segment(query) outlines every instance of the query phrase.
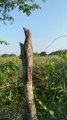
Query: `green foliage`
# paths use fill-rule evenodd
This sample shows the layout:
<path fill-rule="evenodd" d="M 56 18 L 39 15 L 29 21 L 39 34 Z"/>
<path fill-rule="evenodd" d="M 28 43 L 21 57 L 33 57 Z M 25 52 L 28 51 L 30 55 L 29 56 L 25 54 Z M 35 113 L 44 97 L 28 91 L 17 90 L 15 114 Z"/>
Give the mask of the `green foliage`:
<path fill-rule="evenodd" d="M 17 8 L 22 11 L 22 12 L 27 14 L 28 17 L 31 13 L 33 9 L 33 11 L 36 9 L 41 9 L 40 5 L 35 2 L 37 1 L 33 0 L 0 0 L 0 20 L 4 20 L 2 21 L 6 20 L 11 21 L 9 20 L 14 20 L 12 16 L 10 16 L 9 12 L 10 12 L 16 8 Z M 45 2 L 45 0 L 41 0 L 44 2 Z"/>
<path fill-rule="evenodd" d="M 53 52 L 48 55 L 66 55 L 67 54 L 67 50 L 59 50 L 54 52 Z"/>
<path fill-rule="evenodd" d="M 10 84 L 14 85 L 17 81 L 18 80 L 18 76 L 15 75 L 18 74 L 19 70 L 20 62 L 19 64 L 20 61 L 17 61 L 17 57 L 13 56 L 14 57 L 6 57 L 6 61 L 5 62 L 5 57 L 1 57 L 0 60 L 1 58 L 0 63 L 0 85 L 2 88 L 5 84 L 5 86 L 9 86 Z M 16 65 L 17 62 L 19 63 L 17 64 Z M 1 63 L 1 61 L 2 61 L 2 62 Z M 9 62 L 8 63 L 8 61 L 9 61 Z"/>
<path fill-rule="evenodd" d="M 5 54 L 1 55 L 1 57 L 7 57 L 16 56 L 16 54 Z"/>
<path fill-rule="evenodd" d="M 0 44 L 10 45 L 9 44 L 9 43 L 5 41 L 1 40 L 0 39 Z"/>
<path fill-rule="evenodd" d="M 37 106 L 38 117 L 39 115 L 40 120 L 66 120 L 67 118 L 66 113 L 67 115 L 66 107 L 67 109 L 67 101 L 66 103 L 67 99 L 67 55 L 65 59 L 63 59 L 63 57 L 56 56 L 52 56 L 50 57 L 39 57 L 36 59 L 35 60 L 34 68 L 33 77 L 34 79 L 33 80 L 35 85 L 34 90 L 35 97 Z M 38 62 L 37 60 L 38 58 Z"/>
<path fill-rule="evenodd" d="M 42 53 L 41 51 L 40 56 L 46 56 L 47 54 L 45 51 L 43 52 Z"/>
<path fill-rule="evenodd" d="M 34 53 L 33 54 L 34 58 L 35 56 L 39 56 L 40 54 L 36 52 Z"/>
<path fill-rule="evenodd" d="M 66 55 L 58 56 L 47 56 L 45 57 L 37 55 L 34 55 L 33 73 L 33 81 L 34 85 L 33 87 L 34 91 L 34 95 L 36 104 L 37 112 L 39 120 L 66 120 L 67 118 L 67 57 Z M 22 120 L 23 116 L 23 113 L 25 109 L 25 108 L 24 89 L 22 75 L 22 65 L 21 61 L 18 57 L 14 56 L 10 56 L 12 57 L 0 57 L 0 94 L 0 119 L 9 118 L 9 120 L 13 120 L 14 119 L 18 120 Z"/>

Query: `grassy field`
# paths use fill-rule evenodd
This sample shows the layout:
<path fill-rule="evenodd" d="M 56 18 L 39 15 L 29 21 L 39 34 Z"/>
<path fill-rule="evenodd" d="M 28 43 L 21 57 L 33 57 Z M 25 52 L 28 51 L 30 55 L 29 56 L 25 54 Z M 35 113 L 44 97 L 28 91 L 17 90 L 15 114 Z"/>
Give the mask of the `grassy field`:
<path fill-rule="evenodd" d="M 37 113 L 39 120 L 67 120 L 67 57 L 66 55 L 58 56 L 60 55 L 47 56 L 43 57 L 43 56 L 36 55 L 35 57 L 34 55 L 33 72 L 33 87 L 35 100 L 37 111 Z M 10 120 L 22 120 L 25 107 L 25 103 L 23 85 L 23 79 L 22 74 L 23 70 L 22 63 L 20 58 L 16 56 L 9 56 L 7 57 L 0 57 L 0 120 L 7 118 Z"/>

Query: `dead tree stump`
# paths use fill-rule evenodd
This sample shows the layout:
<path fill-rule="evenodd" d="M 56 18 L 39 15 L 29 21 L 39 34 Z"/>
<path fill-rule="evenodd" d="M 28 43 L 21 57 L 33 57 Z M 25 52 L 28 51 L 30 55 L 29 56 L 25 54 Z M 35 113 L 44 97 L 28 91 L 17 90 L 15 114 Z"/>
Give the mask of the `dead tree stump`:
<path fill-rule="evenodd" d="M 25 35 L 25 40 L 24 44 L 20 43 L 21 51 L 21 56 L 23 64 L 23 71 L 24 85 L 24 89 L 26 104 L 26 109 L 27 117 L 28 119 L 26 120 L 38 120 L 36 113 L 36 109 L 35 105 L 33 92 L 32 83 L 32 72 L 33 58 L 33 52 L 32 43 L 31 34 L 29 30 L 25 28 L 23 28 Z"/>

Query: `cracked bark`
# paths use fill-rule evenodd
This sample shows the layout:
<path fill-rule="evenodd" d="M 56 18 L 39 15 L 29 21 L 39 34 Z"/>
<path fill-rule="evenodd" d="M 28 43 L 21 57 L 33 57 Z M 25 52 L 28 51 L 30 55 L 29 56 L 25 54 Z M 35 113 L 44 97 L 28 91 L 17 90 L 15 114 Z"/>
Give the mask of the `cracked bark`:
<path fill-rule="evenodd" d="M 27 117 L 23 119 L 26 120 L 38 120 L 36 113 L 36 109 L 35 105 L 33 92 L 32 83 L 32 72 L 33 58 L 33 52 L 32 43 L 31 34 L 29 30 L 25 28 L 23 28 L 25 36 L 25 40 L 24 44 L 20 43 L 21 51 L 21 56 L 23 64 L 23 70 L 24 74 L 23 72 L 24 82 L 24 89 L 26 104 L 26 115 Z"/>

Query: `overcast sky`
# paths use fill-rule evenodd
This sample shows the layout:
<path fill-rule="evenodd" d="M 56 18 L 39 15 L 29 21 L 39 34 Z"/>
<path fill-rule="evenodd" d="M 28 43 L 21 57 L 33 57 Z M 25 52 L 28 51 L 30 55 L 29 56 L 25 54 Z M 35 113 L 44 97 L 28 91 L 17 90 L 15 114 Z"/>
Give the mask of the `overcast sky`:
<path fill-rule="evenodd" d="M 38 52 L 45 51 L 49 53 L 56 50 L 62 49 L 66 49 L 67 47 L 67 37 L 62 37 L 59 39 L 55 40 L 51 46 L 49 47 L 48 47 L 51 43 L 54 39 L 62 35 L 67 35 L 67 0 L 47 0 L 46 3 L 40 2 L 38 3 L 42 6 L 42 10 L 37 10 L 33 12 L 31 16 L 27 17 L 26 14 L 24 14 L 17 11 L 19 10 L 15 10 L 12 12 L 11 13 L 15 20 L 13 24 L 7 23 L 7 25 L 4 25 L 0 20 L 0 39 L 5 40 L 11 44 L 9 46 L 1 45 L 0 46 L 0 54 L 9 53 L 14 53 L 18 55 L 20 54 L 20 51 L 19 42 L 24 42 L 25 36 L 22 28 L 24 27 L 29 28 L 32 34 L 32 38 L 33 48 L 34 52 Z M 47 46 L 48 48 L 46 49 Z"/>

